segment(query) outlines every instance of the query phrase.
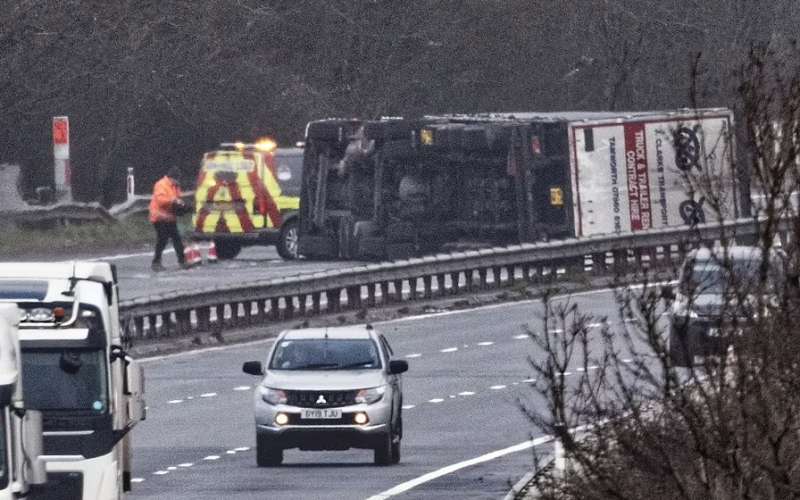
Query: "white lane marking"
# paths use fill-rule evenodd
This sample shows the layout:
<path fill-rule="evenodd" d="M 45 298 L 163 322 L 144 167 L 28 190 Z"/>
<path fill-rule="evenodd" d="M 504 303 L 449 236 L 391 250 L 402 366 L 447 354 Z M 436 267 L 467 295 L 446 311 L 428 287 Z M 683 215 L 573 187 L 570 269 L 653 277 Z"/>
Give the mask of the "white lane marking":
<path fill-rule="evenodd" d="M 227 449 L 226 454 L 231 455 L 235 455 L 237 452 L 234 450 L 228 450 Z"/>
<path fill-rule="evenodd" d="M 475 392 L 469 391 L 464 391 L 457 394 L 460 396 L 470 396 L 475 394 Z"/>
<path fill-rule="evenodd" d="M 501 390 L 506 388 L 506 385 L 495 385 L 490 387 L 491 390 Z"/>
<path fill-rule="evenodd" d="M 603 326 L 603 323 L 590 323 L 586 325 L 588 329 L 589 328 L 598 328 Z"/>
<path fill-rule="evenodd" d="M 181 399 L 174 399 L 176 400 L 172 400 L 168 401 L 168 404 L 178 404 L 183 402 L 185 400 Z"/>
<path fill-rule="evenodd" d="M 251 386 L 243 385 L 245 386 L 238 386 L 234 388 L 233 387 L 233 391 L 247 391 L 251 389 Z"/>
<path fill-rule="evenodd" d="M 550 333 L 558 335 L 565 333 L 563 329 L 555 328 L 557 329 L 552 329 L 551 328 Z"/>
<path fill-rule="evenodd" d="M 203 460 L 210 461 L 218 460 L 221 457 L 218 455 L 210 455 L 205 457 L 204 456 Z"/>
<path fill-rule="evenodd" d="M 140 483 L 145 481 L 145 479 L 140 477 L 133 477 L 135 478 L 131 478 L 131 482 L 134 483 Z"/>
<path fill-rule="evenodd" d="M 519 385 L 519 382 L 514 382 L 511 384 L 515 386 Z"/>
<path fill-rule="evenodd" d="M 195 464 L 191 463 L 182 463 L 177 465 L 179 466 L 178 467 L 186 468 L 191 467 Z"/>
<path fill-rule="evenodd" d="M 217 393 L 215 392 L 211 392 L 209 393 L 205 393 L 200 395 L 201 398 L 208 398 L 217 396 Z"/>
<path fill-rule="evenodd" d="M 567 371 L 566 371 L 562 373 L 564 374 L 562 375 L 566 376 L 570 376 L 574 373 Z"/>
<path fill-rule="evenodd" d="M 435 398 L 428 401 L 429 403 L 433 403 L 435 404 L 440 403 L 444 401 L 444 399 L 440 398 Z"/>
<path fill-rule="evenodd" d="M 515 340 L 519 340 L 528 339 L 530 335 L 526 334 L 519 334 L 521 335 L 516 335 L 513 337 Z"/>
<path fill-rule="evenodd" d="M 448 348 L 445 348 L 440 350 L 440 352 L 444 353 L 448 353 L 458 351 L 458 347 L 452 347 Z"/>
<path fill-rule="evenodd" d="M 490 346 L 494 344 L 494 342 L 490 341 L 485 341 L 481 342 L 478 342 L 477 345 L 480 346 Z"/>
<path fill-rule="evenodd" d="M 422 356 L 422 354 L 420 353 L 412 353 L 414 354 L 409 354 L 404 357 L 408 358 L 418 358 Z"/>
<path fill-rule="evenodd" d="M 542 436 L 531 441 L 527 441 L 499 450 L 494 451 L 477 457 L 450 465 L 428 473 L 400 484 L 368 498 L 367 500 L 383 500 L 406 492 L 420 485 L 465 468 L 482 463 L 490 461 L 503 456 L 532 448 L 552 441 L 552 436 Z"/>
<path fill-rule="evenodd" d="M 189 400 L 193 400 L 194 398 L 193 396 L 189 396 L 185 399 Z"/>
<path fill-rule="evenodd" d="M 531 384 L 536 382 L 538 380 L 534 378 L 527 378 L 529 379 L 525 379 L 521 382 Z"/>
<path fill-rule="evenodd" d="M 233 449 L 238 452 L 242 452 L 250 450 L 250 447 L 238 447 Z"/>
<path fill-rule="evenodd" d="M 586 368 L 589 370 L 595 370 L 599 368 L 599 366 L 597 365 L 591 365 Z"/>
<path fill-rule="evenodd" d="M 629 363 L 633 362 L 633 359 L 629 358 L 626 358 L 622 360 L 624 364 L 625 363 Z"/>
<path fill-rule="evenodd" d="M 169 474 L 169 471 L 163 470 L 159 470 L 154 472 L 153 471 L 153 475 L 164 475 Z"/>
<path fill-rule="evenodd" d="M 168 472 L 169 471 L 173 471 L 177 470 L 177 467 L 175 466 L 171 466 L 167 467 Z"/>
<path fill-rule="evenodd" d="M 452 399 L 456 398 L 456 395 L 449 395 L 449 398 Z"/>
<path fill-rule="evenodd" d="M 401 409 L 408 410 L 415 408 L 416 405 L 410 404 L 408 405 L 403 405 Z"/>
<path fill-rule="evenodd" d="M 582 367 L 578 367 L 577 369 L 576 367 L 576 371 L 579 372 L 583 372 L 586 370 Z"/>

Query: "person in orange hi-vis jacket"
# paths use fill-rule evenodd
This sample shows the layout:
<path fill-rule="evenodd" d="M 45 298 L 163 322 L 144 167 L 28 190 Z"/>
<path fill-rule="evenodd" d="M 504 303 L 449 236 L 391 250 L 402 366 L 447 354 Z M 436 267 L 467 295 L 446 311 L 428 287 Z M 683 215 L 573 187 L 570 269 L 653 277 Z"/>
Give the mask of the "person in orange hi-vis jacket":
<path fill-rule="evenodd" d="M 156 272 L 165 270 L 161 262 L 162 253 L 167 243 L 171 238 L 178 261 L 182 268 L 188 268 L 185 262 L 183 244 L 177 226 L 177 216 L 179 212 L 185 209 L 185 205 L 181 198 L 181 191 L 177 179 L 180 173 L 178 166 L 172 166 L 166 175 L 156 182 L 153 189 L 153 193 L 149 207 L 149 219 L 155 229 L 157 239 L 151 269 Z"/>

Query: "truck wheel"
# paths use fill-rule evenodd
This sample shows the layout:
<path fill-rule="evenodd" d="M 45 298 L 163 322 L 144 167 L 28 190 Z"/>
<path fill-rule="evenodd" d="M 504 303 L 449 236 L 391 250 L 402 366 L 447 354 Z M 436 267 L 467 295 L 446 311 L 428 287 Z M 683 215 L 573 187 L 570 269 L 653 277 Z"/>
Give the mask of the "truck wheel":
<path fill-rule="evenodd" d="M 668 353 L 670 360 L 674 366 L 683 367 L 689 367 L 693 365 L 694 359 L 694 354 L 690 338 L 682 339 L 680 334 L 671 326 L 668 349 Z"/>
<path fill-rule="evenodd" d="M 374 449 L 374 461 L 375 465 L 384 466 L 397 462 L 393 462 L 393 453 L 394 449 L 393 442 L 393 433 L 389 432 L 381 436 L 379 444 Z"/>
<path fill-rule="evenodd" d="M 402 427 L 402 415 L 400 415 L 398 423 L 398 427 L 395 433 L 393 433 L 393 437 L 391 449 L 391 464 L 399 464 L 401 457 L 401 449 Z"/>
<path fill-rule="evenodd" d="M 218 259 L 229 260 L 234 258 L 241 252 L 241 242 L 222 239 L 215 239 L 214 242 L 217 252 Z"/>
<path fill-rule="evenodd" d="M 260 467 L 264 467 L 277 466 L 281 464 L 283 459 L 283 449 L 274 446 L 267 437 L 257 435 L 256 452 L 257 465 Z"/>
<path fill-rule="evenodd" d="M 294 219 L 287 222 L 282 226 L 278 243 L 276 245 L 277 252 L 284 260 L 293 260 L 299 258 L 298 248 L 299 236 L 298 225 L 296 219 Z"/>

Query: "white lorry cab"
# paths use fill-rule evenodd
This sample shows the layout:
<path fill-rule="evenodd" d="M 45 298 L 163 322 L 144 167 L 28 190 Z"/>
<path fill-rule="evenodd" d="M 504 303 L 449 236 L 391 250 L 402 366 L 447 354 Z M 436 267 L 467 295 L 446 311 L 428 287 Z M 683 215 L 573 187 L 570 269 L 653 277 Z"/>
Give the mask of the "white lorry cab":
<path fill-rule="evenodd" d="M 40 458 L 43 446 L 42 435 L 42 414 L 34 410 L 26 409 L 23 394 L 19 341 L 17 331 L 19 311 L 16 306 L 8 304 L 0 304 L 0 500 L 27 498 L 32 494 L 35 486 L 44 484 L 46 477 L 44 462 Z"/>
<path fill-rule="evenodd" d="M 111 264 L 98 262 L 66 262 L 62 263 L 0 263 L 0 302 L 12 303 L 19 307 L 19 332 L 26 405 L 43 413 L 44 453 L 42 457 L 46 464 L 47 484 L 36 498 L 87 499 L 105 500 L 122 498 L 130 488 L 130 429 L 145 416 L 142 368 L 123 350 L 118 308 L 118 294 L 115 268 Z"/>

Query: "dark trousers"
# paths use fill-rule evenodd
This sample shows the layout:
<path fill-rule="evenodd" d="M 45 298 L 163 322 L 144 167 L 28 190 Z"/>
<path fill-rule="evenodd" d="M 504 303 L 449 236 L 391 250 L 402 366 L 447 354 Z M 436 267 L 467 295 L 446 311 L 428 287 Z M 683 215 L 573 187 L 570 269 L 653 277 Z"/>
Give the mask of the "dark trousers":
<path fill-rule="evenodd" d="M 179 264 L 184 264 L 184 249 L 180 235 L 177 226 L 177 222 L 168 222 L 160 221 L 153 223 L 157 237 L 153 262 L 157 264 L 161 262 L 162 253 L 169 239 L 171 238 Z"/>

